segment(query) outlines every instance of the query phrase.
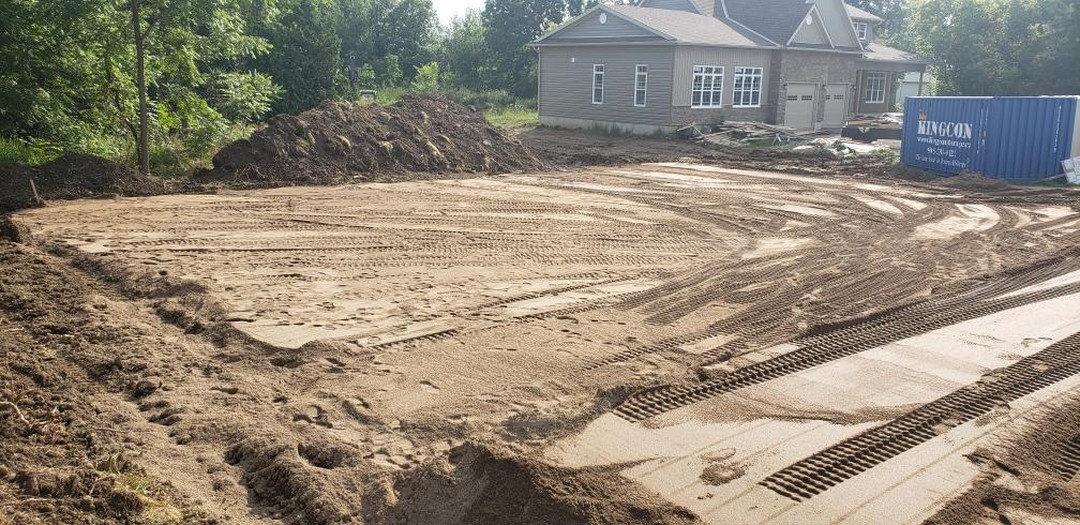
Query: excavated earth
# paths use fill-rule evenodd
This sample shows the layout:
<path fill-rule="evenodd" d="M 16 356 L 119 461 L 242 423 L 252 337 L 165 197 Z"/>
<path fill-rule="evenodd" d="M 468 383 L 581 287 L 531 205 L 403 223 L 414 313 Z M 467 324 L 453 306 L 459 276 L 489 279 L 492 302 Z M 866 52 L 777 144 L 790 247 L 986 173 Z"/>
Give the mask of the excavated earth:
<path fill-rule="evenodd" d="M 710 163 L 669 162 L 381 184 L 350 184 L 63 202 L 17 213 L 0 230 L 11 242 L 0 243 L 0 523 L 1076 523 L 1080 512 L 1080 193 L 1067 189 L 995 188 L 960 182 L 952 187 L 856 176 L 807 176 L 732 168 L 716 158 Z"/>

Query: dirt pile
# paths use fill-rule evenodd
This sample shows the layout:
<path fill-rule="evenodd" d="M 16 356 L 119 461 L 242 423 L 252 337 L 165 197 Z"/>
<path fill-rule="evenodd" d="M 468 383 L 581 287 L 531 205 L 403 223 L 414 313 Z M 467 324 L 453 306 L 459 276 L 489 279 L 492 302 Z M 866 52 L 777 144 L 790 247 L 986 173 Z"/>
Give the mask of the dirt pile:
<path fill-rule="evenodd" d="M 0 524 L 88 523 L 208 523 L 207 519 L 180 499 L 167 484 L 148 475 L 131 460 L 137 455 L 126 441 L 130 438 L 115 426 L 123 415 L 104 411 L 96 401 L 125 382 L 127 374 L 114 366 L 120 359 L 87 351 L 97 340 L 105 348 L 121 342 L 123 335 L 86 324 L 81 302 L 87 290 L 65 274 L 18 246 L 0 241 L 0 334 Z M 88 376 L 86 369 L 99 370 L 96 377 Z"/>
<path fill-rule="evenodd" d="M 688 509 L 668 503 L 654 494 L 629 483 L 612 468 L 569 469 L 556 467 L 502 447 L 468 443 L 451 451 L 448 464 L 427 466 L 398 480 L 398 504 L 387 512 L 385 521 L 394 523 L 533 524 L 619 524 L 632 523 L 677 524 L 701 523 Z"/>
<path fill-rule="evenodd" d="M 543 165 L 520 142 L 487 123 L 480 112 L 440 98 L 427 96 L 409 96 L 392 106 L 360 105 L 338 102 L 327 102 L 298 116 L 280 115 L 271 119 L 266 127 L 223 148 L 213 159 L 214 169 L 196 173 L 194 179 L 201 182 L 221 181 L 233 186 L 260 187 L 287 185 L 334 184 L 359 180 L 395 181 L 407 179 L 409 173 L 495 173 L 539 169 Z"/>
<path fill-rule="evenodd" d="M 134 169 L 97 156 L 79 153 L 69 153 L 35 168 L 19 164 L 0 164 L 0 214 L 37 205 L 31 184 L 32 180 L 40 197 L 46 201 L 117 196 L 144 196 L 164 194 L 170 191 L 166 182 L 141 175 Z"/>

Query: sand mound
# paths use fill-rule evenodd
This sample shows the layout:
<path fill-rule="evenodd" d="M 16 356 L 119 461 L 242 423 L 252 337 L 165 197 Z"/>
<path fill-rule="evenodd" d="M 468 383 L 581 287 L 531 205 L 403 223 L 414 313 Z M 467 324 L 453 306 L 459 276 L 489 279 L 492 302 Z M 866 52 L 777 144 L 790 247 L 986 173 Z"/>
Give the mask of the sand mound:
<path fill-rule="evenodd" d="M 481 113 L 447 100 L 428 96 L 410 96 L 391 106 L 360 105 L 338 102 L 327 102 L 298 116 L 279 115 L 271 119 L 266 127 L 223 148 L 213 159 L 214 169 L 196 173 L 194 179 L 201 182 L 220 181 L 242 186 L 259 187 L 284 185 L 331 184 L 361 180 L 395 181 L 407 179 L 409 173 L 498 173 L 541 168 L 542 164 L 520 142 L 488 124 Z"/>
<path fill-rule="evenodd" d="M 163 182 L 141 175 L 135 169 L 93 155 L 77 153 L 69 153 L 35 168 L 17 164 L 0 165 L 0 214 L 36 205 L 30 183 L 32 179 L 40 196 L 44 201 L 116 196 L 146 196 L 167 193 L 168 189 Z"/>
<path fill-rule="evenodd" d="M 386 512 L 385 521 L 399 523 L 565 524 L 632 523 L 677 524 L 699 523 L 697 517 L 686 509 L 669 503 L 620 477 L 615 469 L 596 468 L 568 469 L 552 466 L 496 446 L 467 443 L 451 451 L 448 466 L 430 465 L 398 480 L 398 504 Z"/>

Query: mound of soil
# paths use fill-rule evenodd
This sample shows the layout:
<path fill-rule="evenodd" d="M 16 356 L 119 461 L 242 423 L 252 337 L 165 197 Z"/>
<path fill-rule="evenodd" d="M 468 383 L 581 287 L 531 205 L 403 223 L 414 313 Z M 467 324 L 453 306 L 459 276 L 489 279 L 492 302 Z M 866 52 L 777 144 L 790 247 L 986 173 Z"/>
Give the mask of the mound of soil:
<path fill-rule="evenodd" d="M 114 351 L 126 345 L 125 334 L 86 322 L 84 301 L 89 290 L 67 270 L 62 270 L 23 247 L 0 240 L 0 316 L 0 525 L 30 524 L 177 523 L 203 524 L 212 522 L 180 498 L 167 484 L 149 476 L 132 460 L 139 454 L 127 434 L 117 426 L 124 414 L 103 409 L 106 393 L 126 382 L 130 374 Z M 86 370 L 97 370 L 92 377 Z"/>
<path fill-rule="evenodd" d="M 0 164 L 0 214 L 41 204 L 34 199 L 31 181 L 35 184 L 39 196 L 46 201 L 117 196 L 144 196 L 164 194 L 170 191 L 169 187 L 162 181 L 141 175 L 134 169 L 94 155 L 75 153 L 68 153 L 35 168 L 19 164 Z"/>
<path fill-rule="evenodd" d="M 700 523 L 696 515 L 684 508 L 670 503 L 617 475 L 619 468 L 597 467 L 570 469 L 553 466 L 500 446 L 470 442 L 451 450 L 448 465 L 428 465 L 397 481 L 398 502 L 382 518 L 383 522 L 398 523 L 527 524 L 609 524 L 644 523 L 673 525 Z"/>
<path fill-rule="evenodd" d="M 321 185 L 366 180 L 391 181 L 410 179 L 409 173 L 500 173 L 542 168 L 543 164 L 517 140 L 489 124 L 478 111 L 440 98 L 428 96 L 409 96 L 391 106 L 361 105 L 339 102 L 327 102 L 298 116 L 279 115 L 271 119 L 266 127 L 223 148 L 213 159 L 214 169 L 195 173 L 194 179 L 199 182 L 220 181 L 232 186 L 263 187 L 286 185 Z"/>

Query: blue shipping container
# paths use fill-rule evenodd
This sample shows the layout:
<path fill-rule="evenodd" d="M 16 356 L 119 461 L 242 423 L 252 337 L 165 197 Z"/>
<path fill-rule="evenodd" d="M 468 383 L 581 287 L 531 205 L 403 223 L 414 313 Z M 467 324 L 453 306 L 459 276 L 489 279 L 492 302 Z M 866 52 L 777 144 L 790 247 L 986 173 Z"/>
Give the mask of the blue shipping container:
<path fill-rule="evenodd" d="M 1054 96 L 1050 97 L 908 97 L 905 101 L 901 160 L 906 165 L 940 173 L 955 174 L 965 170 L 977 172 L 992 177 L 1016 181 L 1038 180 L 1062 173 L 1061 161 L 1080 155 L 1080 96 Z"/>

